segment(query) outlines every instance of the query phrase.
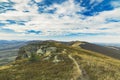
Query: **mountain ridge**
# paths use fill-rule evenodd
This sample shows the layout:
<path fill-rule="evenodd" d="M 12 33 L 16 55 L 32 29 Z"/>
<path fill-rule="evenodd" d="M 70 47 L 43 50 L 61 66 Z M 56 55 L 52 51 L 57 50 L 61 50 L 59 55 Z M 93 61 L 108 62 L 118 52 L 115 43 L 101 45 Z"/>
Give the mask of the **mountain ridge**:
<path fill-rule="evenodd" d="M 95 52 L 81 48 L 80 45 L 82 45 L 86 43 L 86 42 L 75 41 L 73 42 L 67 42 L 49 41 L 35 42 L 35 41 L 33 42 L 28 44 L 20 48 L 18 55 L 15 61 L 8 65 L 1 67 L 0 68 L 0 79 L 5 80 L 28 80 L 119 80 L 120 78 L 120 60 Z"/>

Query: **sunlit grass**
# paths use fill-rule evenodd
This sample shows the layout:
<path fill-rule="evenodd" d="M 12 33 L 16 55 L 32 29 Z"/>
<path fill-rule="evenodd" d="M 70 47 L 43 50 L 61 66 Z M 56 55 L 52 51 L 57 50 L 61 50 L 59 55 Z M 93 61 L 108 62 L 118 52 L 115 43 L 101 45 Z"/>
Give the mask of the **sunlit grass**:
<path fill-rule="evenodd" d="M 59 59 L 63 60 L 62 61 L 55 63 L 53 61 L 54 58 L 53 57 L 48 60 L 43 60 L 42 58 L 44 57 L 37 57 L 37 61 L 35 55 L 35 61 L 31 61 L 31 59 L 25 59 L 19 60 L 10 64 L 13 66 L 6 66 L 0 67 L 0 80 L 72 80 L 75 75 L 75 70 L 74 68 L 75 66 L 73 62 L 68 56 L 69 55 L 70 55 L 76 60 L 79 65 L 80 68 L 82 72 L 82 77 L 86 78 L 87 76 L 89 79 L 90 80 L 120 80 L 120 60 L 115 59 L 98 53 L 82 49 L 77 47 L 78 48 L 62 45 L 63 44 L 53 43 L 48 43 L 52 46 L 55 46 L 59 49 L 58 50 L 57 52 L 61 52 L 61 54 L 63 50 L 66 49 L 66 53 L 57 55 Z M 34 60 L 33 58 L 32 60 Z"/>

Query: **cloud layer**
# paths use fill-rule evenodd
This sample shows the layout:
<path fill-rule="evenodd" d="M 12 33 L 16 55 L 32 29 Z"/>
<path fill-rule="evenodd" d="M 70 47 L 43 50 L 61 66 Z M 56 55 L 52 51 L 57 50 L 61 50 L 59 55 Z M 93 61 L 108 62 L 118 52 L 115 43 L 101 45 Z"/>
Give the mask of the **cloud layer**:
<path fill-rule="evenodd" d="M 96 42 L 120 42 L 120 7 L 118 4 L 120 1 L 118 0 L 69 0 L 0 0 L 0 39 L 32 39 L 46 39 L 65 40 L 82 40 Z"/>

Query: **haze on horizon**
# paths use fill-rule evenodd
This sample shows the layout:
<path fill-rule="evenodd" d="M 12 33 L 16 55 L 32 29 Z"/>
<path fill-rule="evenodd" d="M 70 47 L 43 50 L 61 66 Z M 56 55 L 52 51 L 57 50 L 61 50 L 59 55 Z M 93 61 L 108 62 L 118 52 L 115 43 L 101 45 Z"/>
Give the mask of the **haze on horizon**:
<path fill-rule="evenodd" d="M 3 40 L 51 40 L 72 41 L 78 40 L 82 41 L 97 42 L 109 42 L 113 43 L 116 42 L 116 43 L 120 42 L 120 0 L 0 0 L 0 39 Z"/>

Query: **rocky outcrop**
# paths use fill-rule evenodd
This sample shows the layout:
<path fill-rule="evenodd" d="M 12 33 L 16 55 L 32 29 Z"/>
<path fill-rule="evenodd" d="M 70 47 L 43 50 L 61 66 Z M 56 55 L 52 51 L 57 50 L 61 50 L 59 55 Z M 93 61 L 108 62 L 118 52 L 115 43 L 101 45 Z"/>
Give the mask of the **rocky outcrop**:
<path fill-rule="evenodd" d="M 31 54 L 35 54 L 39 56 L 43 56 L 47 59 L 46 57 L 51 57 L 52 56 L 53 57 L 54 55 L 54 60 L 55 58 L 54 62 L 59 62 L 58 58 L 57 60 L 57 55 L 62 53 L 61 49 L 60 51 L 59 48 L 55 45 L 58 44 L 58 43 L 53 42 L 55 43 L 51 42 L 46 42 L 38 43 L 39 42 L 35 43 L 29 44 L 20 48 L 18 54 L 17 59 L 16 57 L 17 60 L 25 58 L 30 58 L 31 56 Z"/>

